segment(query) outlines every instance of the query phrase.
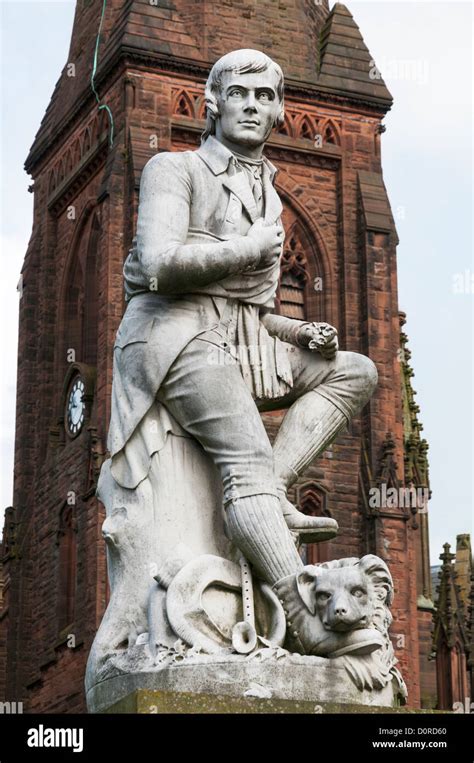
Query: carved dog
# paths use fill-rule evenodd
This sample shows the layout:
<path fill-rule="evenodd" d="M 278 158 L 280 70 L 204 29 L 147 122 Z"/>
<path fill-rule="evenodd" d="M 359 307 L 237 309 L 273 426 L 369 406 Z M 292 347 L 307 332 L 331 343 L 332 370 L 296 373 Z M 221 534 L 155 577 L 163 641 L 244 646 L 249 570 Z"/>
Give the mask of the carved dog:
<path fill-rule="evenodd" d="M 282 644 L 286 634 L 285 646 L 291 651 L 306 654 L 335 657 L 345 654 L 368 654 L 384 645 L 391 617 L 388 609 L 393 589 L 392 579 L 384 562 L 377 557 L 370 555 L 361 559 L 351 558 L 306 567 L 275 585 L 273 595 L 268 586 L 264 586 L 262 603 L 272 624 L 265 636 L 271 643 Z M 221 651 L 229 642 L 229 635 L 235 622 L 233 609 L 222 608 L 224 599 L 206 598 L 206 592 L 216 586 L 225 588 L 229 594 L 240 597 L 240 574 L 238 565 L 217 557 L 207 555 L 176 564 L 171 574 L 158 576 L 161 587 L 167 589 L 166 602 L 162 600 L 159 617 L 151 617 L 155 605 L 151 604 L 150 621 L 162 622 L 163 618 L 162 607 L 166 607 L 167 620 L 175 634 L 191 646 L 210 653 Z M 150 624 L 151 642 L 157 639 L 154 627 Z M 157 640 L 163 642 L 163 635 Z"/>
<path fill-rule="evenodd" d="M 389 571 L 382 559 L 368 554 L 360 559 L 349 558 L 312 566 L 308 565 L 299 573 L 279 582 L 279 592 L 285 602 L 287 623 L 287 646 L 292 651 L 322 656 L 337 656 L 349 653 L 367 654 L 383 646 L 391 617 L 388 607 L 393 593 L 393 582 Z"/>
<path fill-rule="evenodd" d="M 386 635 L 391 619 L 389 608 L 393 595 L 393 581 L 387 566 L 379 557 L 369 554 L 360 559 L 350 558 L 307 567 L 297 576 L 297 585 L 300 596 L 310 614 L 318 617 L 324 629 L 341 635 L 364 629 L 376 629 L 382 634 Z"/>

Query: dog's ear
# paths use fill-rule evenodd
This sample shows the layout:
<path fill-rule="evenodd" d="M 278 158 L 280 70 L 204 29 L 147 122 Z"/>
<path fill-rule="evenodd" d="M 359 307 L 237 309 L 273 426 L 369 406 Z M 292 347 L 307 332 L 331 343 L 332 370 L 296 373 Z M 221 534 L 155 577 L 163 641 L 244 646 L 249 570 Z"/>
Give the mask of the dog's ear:
<path fill-rule="evenodd" d="M 378 598 L 383 597 L 385 605 L 390 606 L 393 598 L 393 589 L 394 591 L 393 581 L 387 565 L 382 559 L 374 555 L 366 555 L 359 560 L 359 565 L 362 571 L 370 577 L 373 584 L 379 593 Z"/>
<path fill-rule="evenodd" d="M 315 585 L 316 579 L 321 572 L 319 568 L 313 565 L 306 565 L 303 569 L 296 577 L 298 592 L 301 598 L 309 612 L 314 616 L 316 609 Z"/>

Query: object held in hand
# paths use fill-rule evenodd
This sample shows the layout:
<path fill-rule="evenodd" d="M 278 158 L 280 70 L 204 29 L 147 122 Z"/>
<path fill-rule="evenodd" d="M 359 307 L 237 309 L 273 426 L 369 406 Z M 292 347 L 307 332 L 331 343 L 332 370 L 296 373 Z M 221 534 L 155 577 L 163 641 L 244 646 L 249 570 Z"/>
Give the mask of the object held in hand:
<path fill-rule="evenodd" d="M 312 350 L 316 350 L 325 346 L 333 339 L 337 332 L 333 327 L 326 323 L 312 323 L 311 327 L 316 334 L 316 336 L 311 339 L 307 347 Z"/>

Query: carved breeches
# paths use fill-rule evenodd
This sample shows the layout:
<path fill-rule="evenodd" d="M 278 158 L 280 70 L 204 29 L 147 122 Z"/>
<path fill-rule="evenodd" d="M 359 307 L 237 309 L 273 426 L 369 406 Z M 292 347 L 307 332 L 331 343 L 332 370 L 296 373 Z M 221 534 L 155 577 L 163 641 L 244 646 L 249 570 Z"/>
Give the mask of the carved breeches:
<path fill-rule="evenodd" d="M 311 390 L 319 394 L 339 409 L 349 420 L 358 413 L 373 392 L 377 377 L 375 365 L 365 356 L 349 352 L 338 352 L 333 361 L 324 360 L 318 353 L 286 344 L 293 372 L 294 386 L 284 397 L 270 400 L 254 400 L 242 377 L 237 353 L 232 351 L 233 327 L 231 314 L 226 310 L 227 319 L 220 322 L 219 329 L 199 335 L 189 343 L 172 365 L 156 397 L 163 403 L 183 428 L 199 442 L 219 469 L 223 483 L 224 503 L 250 495 L 265 494 L 277 495 L 274 470 L 273 451 L 259 412 L 287 408 L 296 400 Z"/>

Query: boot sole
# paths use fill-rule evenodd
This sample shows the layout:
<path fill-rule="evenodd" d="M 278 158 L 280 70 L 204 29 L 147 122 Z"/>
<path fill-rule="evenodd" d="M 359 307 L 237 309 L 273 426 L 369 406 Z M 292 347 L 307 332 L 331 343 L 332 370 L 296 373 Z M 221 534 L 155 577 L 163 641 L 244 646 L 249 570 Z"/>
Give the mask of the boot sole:
<path fill-rule="evenodd" d="M 326 528 L 296 528 L 289 526 L 291 532 L 298 534 L 300 542 L 306 544 L 317 542 L 328 541 L 338 536 L 338 530 L 332 527 Z"/>

